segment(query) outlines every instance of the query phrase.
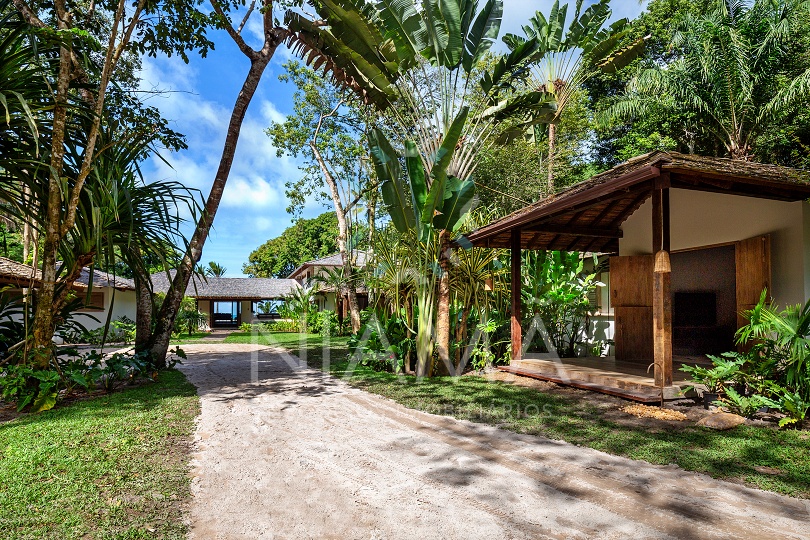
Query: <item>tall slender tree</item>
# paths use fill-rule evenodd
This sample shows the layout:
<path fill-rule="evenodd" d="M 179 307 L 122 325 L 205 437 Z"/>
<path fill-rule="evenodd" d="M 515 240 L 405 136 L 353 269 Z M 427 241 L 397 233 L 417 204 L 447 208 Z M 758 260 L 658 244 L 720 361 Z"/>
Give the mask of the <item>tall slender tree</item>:
<path fill-rule="evenodd" d="M 211 189 L 206 199 L 204 211 L 197 224 L 185 254 L 177 270 L 156 318 L 156 324 L 151 341 L 151 351 L 154 361 L 161 366 L 165 360 L 175 320 L 195 266 L 198 262 L 221 201 L 233 162 L 245 115 L 266 69 L 278 48 L 289 35 L 288 29 L 276 22 L 274 7 L 279 6 L 301 5 L 301 1 L 277 2 L 270 0 L 252 1 L 238 23 L 231 18 L 238 3 L 227 3 L 220 0 L 210 0 L 217 26 L 225 30 L 241 52 L 250 62 L 250 67 L 233 107 L 229 121 L 223 149 Z M 251 48 L 242 34 L 251 16 L 256 13 L 261 17 L 262 31 L 262 43 L 258 49 Z"/>
<path fill-rule="evenodd" d="M 437 353 L 443 364 L 450 366 L 449 341 L 450 331 L 449 308 L 450 296 L 448 268 L 451 236 L 470 208 L 475 194 L 473 175 L 479 150 L 489 142 L 497 119 L 519 111 L 533 111 L 538 118 L 549 114 L 551 100 L 546 91 L 515 92 L 516 68 L 537 51 L 538 41 L 530 39 L 483 76 L 477 66 L 499 35 L 504 2 L 490 0 L 478 9 L 478 3 L 470 0 L 381 1 L 366 3 L 350 0 L 324 0 L 317 5 L 318 21 L 292 12 L 288 19 L 295 51 L 372 105 L 391 112 L 394 120 L 389 128 L 395 134 L 397 146 L 405 150 L 397 151 L 380 129 L 374 130 L 369 142 L 385 203 L 397 229 L 415 234 L 421 255 L 419 271 L 423 277 L 418 283 L 417 375 L 430 374 L 434 328 Z M 400 162 L 404 154 L 410 190 L 404 187 Z"/>
<path fill-rule="evenodd" d="M 548 122 L 547 192 L 552 195 L 555 190 L 554 170 L 557 136 L 557 125 L 572 99 L 587 81 L 601 71 L 613 72 L 626 66 L 643 51 L 644 37 L 623 45 L 629 32 L 627 19 L 621 19 L 605 27 L 612 14 L 609 0 L 602 0 L 582 10 L 583 0 L 576 0 L 574 15 L 566 31 L 569 4 L 560 5 L 556 0 L 547 17 L 539 10 L 527 25 L 523 27 L 525 38 L 508 33 L 503 40 L 512 50 L 516 50 L 530 40 L 538 40 L 539 47 L 532 59 L 534 84 L 554 96 L 556 111 Z M 532 130 L 539 123 L 545 123 L 541 119 L 531 118 Z"/>
<path fill-rule="evenodd" d="M 47 173 L 48 197 L 42 206 L 38 227 L 42 237 L 42 283 L 37 296 L 32 338 L 36 364 L 44 366 L 50 361 L 52 336 L 55 328 L 54 303 L 59 293 L 76 273 L 75 267 L 62 272 L 57 260 L 61 248 L 77 224 L 77 217 L 87 181 L 93 172 L 99 152 L 98 142 L 105 119 L 111 118 L 108 108 L 111 83 L 120 72 L 118 68 L 130 55 L 168 53 L 187 58 L 187 51 L 197 49 L 204 53 L 212 46 L 205 33 L 209 18 L 197 9 L 197 0 L 136 1 L 132 6 L 124 0 L 102 4 L 69 4 L 64 0 L 47 3 L 30 4 L 24 0 L 11 0 L 24 21 L 33 28 L 49 30 L 37 33 L 41 38 L 54 40 L 58 49 L 58 67 L 48 75 L 50 109 L 47 134 L 41 140 L 40 154 L 48 160 Z M 80 152 L 78 161 L 74 166 L 67 161 L 75 158 L 66 152 L 72 143 Z M 83 253 L 74 262 L 81 265 L 92 263 L 94 253 Z"/>

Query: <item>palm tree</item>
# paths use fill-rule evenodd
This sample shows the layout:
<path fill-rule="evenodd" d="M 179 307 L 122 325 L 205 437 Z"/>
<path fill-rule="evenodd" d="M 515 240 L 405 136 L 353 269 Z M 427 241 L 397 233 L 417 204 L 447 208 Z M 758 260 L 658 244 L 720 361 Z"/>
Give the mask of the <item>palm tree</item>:
<path fill-rule="evenodd" d="M 560 7 L 558 0 L 553 5 L 547 18 L 539 11 L 524 28 L 525 37 L 508 34 L 502 39 L 510 49 L 517 50 L 529 40 L 539 40 L 539 47 L 532 59 L 532 82 L 553 96 L 557 109 L 548 121 L 548 156 L 547 160 L 548 178 L 548 195 L 553 194 L 555 190 L 553 167 L 556 147 L 557 125 L 575 93 L 590 79 L 600 72 L 613 72 L 626 66 L 643 51 L 644 39 L 636 40 L 626 46 L 621 46 L 628 33 L 628 19 L 620 19 L 605 29 L 604 25 L 612 14 L 609 4 L 611 0 L 601 0 L 582 11 L 582 0 L 577 0 L 574 15 L 566 32 L 568 3 Z M 542 119 L 532 118 L 529 123 L 533 131 Z"/>
<path fill-rule="evenodd" d="M 738 0 L 717 0 L 712 9 L 705 14 L 684 16 L 670 46 L 679 53 L 677 58 L 666 66 L 650 66 L 642 70 L 631 80 L 626 93 L 606 112 L 609 118 L 627 119 L 643 114 L 653 106 L 676 111 L 694 113 L 701 127 L 709 133 L 732 159 L 750 160 L 757 137 L 810 98 L 810 69 L 798 74 L 784 74 L 784 66 L 790 63 L 790 45 L 797 40 L 808 15 L 808 2 L 800 0 L 758 0 L 751 4 Z M 779 84 L 787 76 L 790 82 Z"/>
<path fill-rule="evenodd" d="M 204 269 L 204 274 L 209 277 L 222 277 L 227 273 L 227 269 L 218 263 L 214 261 L 210 261 Z"/>

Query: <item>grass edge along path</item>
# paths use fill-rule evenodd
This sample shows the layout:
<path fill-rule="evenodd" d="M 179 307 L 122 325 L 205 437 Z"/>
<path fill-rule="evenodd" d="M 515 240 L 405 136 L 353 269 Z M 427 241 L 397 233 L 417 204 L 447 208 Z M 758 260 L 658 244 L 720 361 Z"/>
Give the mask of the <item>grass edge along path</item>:
<path fill-rule="evenodd" d="M 533 388 L 471 376 L 454 379 L 439 377 L 416 382 L 415 378 L 375 372 L 359 365 L 347 376 L 348 361 L 347 338 L 332 338 L 330 350 L 330 365 L 326 367 L 322 364 L 324 339 L 320 336 L 310 334 L 303 339 L 297 334 L 266 334 L 259 336 L 259 343 L 284 347 L 298 355 L 305 354 L 310 367 L 328 371 L 359 388 L 388 398 L 413 409 L 491 425 L 516 432 L 547 437 L 625 457 L 661 465 L 674 464 L 686 470 L 704 473 L 713 477 L 799 498 L 810 498 L 810 435 L 809 431 L 783 430 L 744 425 L 727 432 L 714 431 L 692 425 L 671 430 L 664 421 L 658 428 L 624 425 L 608 419 L 604 411 L 585 401 L 556 395 Z M 225 342 L 250 343 L 254 336 L 236 333 L 230 336 Z"/>
<path fill-rule="evenodd" d="M 177 539 L 186 538 L 187 530 L 183 514 L 191 498 L 189 468 L 191 439 L 199 406 L 196 390 L 178 370 L 160 372 L 158 381 L 66 404 L 40 414 L 30 414 L 0 425 L 0 530 L 5 539 L 119 538 L 124 539 L 158 538 Z"/>

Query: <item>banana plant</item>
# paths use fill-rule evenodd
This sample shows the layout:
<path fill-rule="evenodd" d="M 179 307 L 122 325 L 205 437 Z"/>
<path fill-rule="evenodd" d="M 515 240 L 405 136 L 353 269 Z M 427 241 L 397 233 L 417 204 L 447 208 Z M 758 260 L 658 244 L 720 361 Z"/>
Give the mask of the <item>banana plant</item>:
<path fill-rule="evenodd" d="M 546 118 L 554 114 L 553 95 L 526 82 L 525 64 L 537 55 L 539 40 L 530 38 L 505 57 L 495 58 L 491 70 L 484 69 L 483 61 L 500 33 L 504 0 L 369 0 L 322 0 L 315 4 L 318 20 L 308 19 L 305 15 L 290 13 L 287 18 L 290 47 L 315 69 L 321 69 L 335 81 L 387 115 L 386 133 L 397 134 L 396 146 L 404 151 L 398 154 L 379 129 L 370 136 L 370 147 L 384 199 L 396 230 L 413 232 L 421 249 L 419 274 L 426 277 L 419 287 L 418 374 L 429 374 L 432 343 L 431 334 L 435 319 L 437 352 L 440 360 L 449 366 L 450 302 L 448 243 L 453 230 L 461 225 L 476 191 L 472 178 L 480 150 L 491 143 L 500 120 L 531 111 L 532 116 Z M 400 160 L 406 164 L 405 177 Z"/>
<path fill-rule="evenodd" d="M 442 270 L 438 268 L 436 250 L 441 248 L 441 240 L 456 231 L 464 224 L 475 198 L 475 185 L 471 178 L 460 179 L 447 172 L 469 111 L 465 108 L 454 120 L 435 156 L 428 175 L 413 140 L 405 141 L 404 157 L 396 151 L 381 130 L 375 128 L 370 137 L 371 153 L 376 172 L 382 183 L 382 194 L 394 227 L 401 233 L 414 235 L 418 243 L 418 276 L 416 282 L 417 312 L 417 376 L 424 376 L 429 374 L 432 359 L 437 287 L 436 282 Z M 404 175 L 400 163 L 401 158 L 406 165 Z"/>

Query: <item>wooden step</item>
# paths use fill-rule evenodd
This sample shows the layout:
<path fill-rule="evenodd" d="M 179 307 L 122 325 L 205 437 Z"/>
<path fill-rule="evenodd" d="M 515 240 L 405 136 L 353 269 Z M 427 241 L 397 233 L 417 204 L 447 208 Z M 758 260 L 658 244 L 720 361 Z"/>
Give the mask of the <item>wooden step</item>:
<path fill-rule="evenodd" d="M 499 366 L 497 369 L 505 372 L 576 388 L 605 394 L 641 403 L 658 403 L 662 400 L 660 393 L 654 389 L 650 392 L 613 387 L 570 378 L 571 377 L 563 377 L 533 370 L 528 370 L 507 366 Z"/>

